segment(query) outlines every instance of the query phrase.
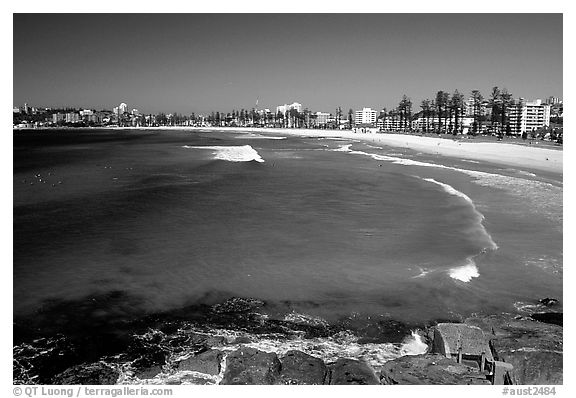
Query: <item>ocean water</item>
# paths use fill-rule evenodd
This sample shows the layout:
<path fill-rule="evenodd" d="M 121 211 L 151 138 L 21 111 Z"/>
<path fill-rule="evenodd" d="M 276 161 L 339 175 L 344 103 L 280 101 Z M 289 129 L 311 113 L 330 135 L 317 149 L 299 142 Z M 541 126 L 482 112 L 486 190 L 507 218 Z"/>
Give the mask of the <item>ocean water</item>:
<path fill-rule="evenodd" d="M 562 178 L 544 172 L 445 158 L 353 140 L 291 137 L 252 133 L 169 131 L 108 131 L 93 130 L 14 133 L 14 316 L 18 342 L 37 336 L 22 326 L 33 320 L 35 330 L 53 334 L 84 333 L 85 329 L 200 304 L 214 304 L 233 296 L 257 298 L 266 302 L 266 316 L 282 319 L 289 314 L 301 314 L 330 323 L 346 319 L 389 319 L 417 325 L 440 319 L 461 319 L 473 313 L 526 312 L 542 297 L 562 298 Z"/>

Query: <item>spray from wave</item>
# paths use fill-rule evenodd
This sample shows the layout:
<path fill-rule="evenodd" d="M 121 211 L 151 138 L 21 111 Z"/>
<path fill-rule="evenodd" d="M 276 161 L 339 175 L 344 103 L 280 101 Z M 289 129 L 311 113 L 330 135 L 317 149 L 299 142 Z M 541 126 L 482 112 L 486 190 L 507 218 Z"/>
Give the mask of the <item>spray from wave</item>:
<path fill-rule="evenodd" d="M 190 149 L 201 149 L 214 151 L 214 159 L 235 162 L 250 162 L 248 161 L 264 162 L 264 159 L 250 145 L 238 146 L 192 146 L 184 145 L 183 148 Z"/>

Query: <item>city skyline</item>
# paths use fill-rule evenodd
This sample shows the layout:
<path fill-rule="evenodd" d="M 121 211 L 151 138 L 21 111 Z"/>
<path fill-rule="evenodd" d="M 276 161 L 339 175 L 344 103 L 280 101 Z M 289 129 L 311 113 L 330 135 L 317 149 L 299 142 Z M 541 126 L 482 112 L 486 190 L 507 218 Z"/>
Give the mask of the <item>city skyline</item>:
<path fill-rule="evenodd" d="M 134 105 L 143 113 L 176 112 L 185 114 L 255 107 L 257 99 L 261 108 L 274 108 L 278 105 L 297 101 L 312 110 L 332 112 L 335 107 L 358 109 L 368 106 L 379 108 L 396 106 L 403 93 L 408 95 L 417 106 L 423 98 L 432 98 L 438 89 L 452 93 L 456 88 L 466 96 L 474 89 L 479 89 L 486 97 L 493 86 L 505 87 L 516 97 L 533 98 L 562 97 L 562 14 L 184 14 L 133 15 L 129 14 L 14 14 L 14 104 L 28 103 L 44 106 L 76 106 L 104 110 L 122 101 Z M 32 57 L 41 58 L 43 62 L 31 62 Z"/>

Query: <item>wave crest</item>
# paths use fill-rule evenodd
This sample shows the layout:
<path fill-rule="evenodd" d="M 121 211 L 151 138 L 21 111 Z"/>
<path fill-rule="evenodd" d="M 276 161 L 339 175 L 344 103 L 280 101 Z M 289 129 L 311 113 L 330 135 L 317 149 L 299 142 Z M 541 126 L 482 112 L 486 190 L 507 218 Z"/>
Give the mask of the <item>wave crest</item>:
<path fill-rule="evenodd" d="M 459 280 L 463 282 L 470 282 L 472 278 L 475 278 L 480 276 L 477 266 L 472 257 L 466 258 L 466 264 L 458 267 L 451 268 L 449 271 L 449 276 L 454 279 Z"/>
<path fill-rule="evenodd" d="M 264 159 L 250 145 L 238 146 L 192 146 L 184 145 L 183 148 L 190 149 L 199 149 L 212 150 L 214 153 L 214 159 L 236 162 L 247 162 L 249 161 L 264 162 Z"/>

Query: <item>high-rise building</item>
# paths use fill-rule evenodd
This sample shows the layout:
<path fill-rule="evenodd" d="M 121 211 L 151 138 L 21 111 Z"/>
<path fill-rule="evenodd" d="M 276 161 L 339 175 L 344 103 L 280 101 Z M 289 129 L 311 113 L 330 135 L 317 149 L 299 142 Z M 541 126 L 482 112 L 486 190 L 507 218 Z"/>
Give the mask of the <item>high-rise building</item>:
<path fill-rule="evenodd" d="M 525 132 L 530 132 L 550 125 L 550 104 L 543 104 L 541 100 L 539 99 L 532 101 L 526 101 L 522 98 L 520 98 L 507 108 L 508 116 L 508 122 L 510 126 L 511 134 L 519 135 Z"/>
<path fill-rule="evenodd" d="M 127 112 L 128 108 L 127 104 L 125 103 L 121 103 L 118 108 L 119 113 L 122 114 L 126 112 Z"/>
<path fill-rule="evenodd" d="M 372 124 L 376 123 L 377 113 L 378 112 L 370 108 L 364 108 L 360 111 L 356 111 L 355 116 L 355 124 L 358 125 Z"/>

